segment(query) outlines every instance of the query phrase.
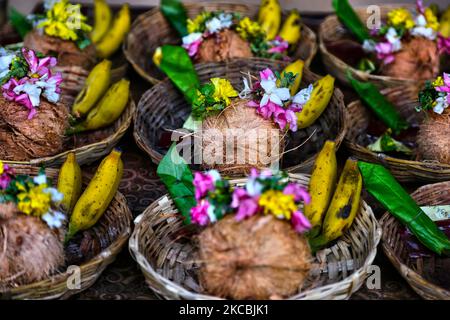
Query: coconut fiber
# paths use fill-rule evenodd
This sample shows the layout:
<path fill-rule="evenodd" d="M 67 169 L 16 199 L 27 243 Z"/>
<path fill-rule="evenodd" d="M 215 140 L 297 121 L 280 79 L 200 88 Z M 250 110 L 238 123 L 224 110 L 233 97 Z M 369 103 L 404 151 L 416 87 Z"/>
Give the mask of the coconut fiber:
<path fill-rule="evenodd" d="M 227 29 L 227 30 L 222 31 L 216 35 L 209 38 L 202 42 L 198 52 L 198 62 L 219 62 L 229 60 L 235 58 L 245 58 L 252 57 L 252 53 L 249 44 L 239 36 L 236 32 Z"/>

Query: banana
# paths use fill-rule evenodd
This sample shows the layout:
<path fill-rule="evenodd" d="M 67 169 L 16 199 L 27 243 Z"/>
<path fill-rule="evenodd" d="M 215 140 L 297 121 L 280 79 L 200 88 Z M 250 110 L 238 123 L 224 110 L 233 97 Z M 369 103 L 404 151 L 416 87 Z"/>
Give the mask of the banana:
<path fill-rule="evenodd" d="M 96 106 L 90 111 L 85 120 L 67 131 L 67 134 L 71 134 L 86 131 L 99 129 L 110 125 L 119 118 L 128 104 L 130 89 L 130 81 L 122 78 L 121 80 L 112 85 Z"/>
<path fill-rule="evenodd" d="M 450 5 L 443 13 L 441 17 L 440 22 L 439 33 L 443 36 L 447 38 L 448 37 L 450 37 Z"/>
<path fill-rule="evenodd" d="M 112 18 L 112 14 L 111 10 L 109 6 L 105 0 L 94 0 L 94 25 L 93 29 L 91 33 L 91 39 L 94 44 L 98 43 L 103 37 L 107 32 L 111 24 Z"/>
<path fill-rule="evenodd" d="M 118 50 L 126 35 L 130 31 L 131 20 L 129 8 L 128 4 L 124 4 L 113 21 L 112 25 L 109 30 L 104 36 L 101 41 L 97 43 L 96 47 L 97 51 L 97 55 L 101 58 L 108 58 Z"/>
<path fill-rule="evenodd" d="M 68 154 L 67 158 L 61 167 L 59 172 L 57 188 L 64 196 L 61 205 L 62 209 L 69 215 L 74 207 L 81 193 L 82 183 L 82 176 L 80 167 L 77 162 L 75 153 L 72 152 Z"/>
<path fill-rule="evenodd" d="M 121 159 L 121 152 L 115 149 L 102 160 L 94 176 L 80 197 L 75 206 L 70 219 L 68 231 L 65 238 L 65 242 L 71 239 L 77 232 L 91 228 L 100 218 L 106 210 L 117 192 L 123 173 L 123 163 Z"/>
<path fill-rule="evenodd" d="M 291 85 L 290 90 L 291 95 L 294 96 L 297 92 L 300 86 L 300 85 L 302 78 L 303 71 L 304 65 L 304 61 L 303 61 L 299 59 L 291 63 L 283 70 L 282 74 L 290 72 L 297 76 L 296 77 L 293 84 Z"/>
<path fill-rule="evenodd" d="M 72 107 L 72 114 L 77 117 L 82 117 L 88 113 L 97 102 L 101 98 L 108 88 L 110 84 L 111 78 L 111 61 L 107 60 L 103 60 L 103 61 L 96 65 L 90 73 L 86 80 L 86 81 L 82 90 L 78 95 Z"/>
<path fill-rule="evenodd" d="M 158 47 L 155 51 L 152 58 L 154 64 L 158 67 L 160 66 L 162 59 L 162 51 L 161 47 Z"/>
<path fill-rule="evenodd" d="M 334 189 L 336 185 L 337 173 L 337 163 L 335 151 L 335 141 L 326 141 L 322 149 L 319 153 L 315 161 L 309 184 L 309 192 L 311 196 L 311 204 L 305 205 L 304 210 L 305 215 L 308 219 L 313 227 L 309 234 L 312 237 L 317 236 L 321 229 L 323 218 L 326 212 L 333 194 Z"/>
<path fill-rule="evenodd" d="M 258 21 L 264 31 L 265 31 L 267 40 L 273 40 L 278 33 L 280 27 L 281 21 L 281 8 L 279 4 L 278 0 L 262 0 L 258 16 Z"/>
<path fill-rule="evenodd" d="M 293 9 L 288 16 L 281 29 L 279 36 L 289 43 L 291 45 L 293 45 L 297 44 L 300 39 L 301 35 L 301 20 L 299 12 L 297 10 Z"/>
<path fill-rule="evenodd" d="M 311 248 L 315 251 L 323 247 L 332 241 L 342 236 L 346 230 L 350 227 L 359 209 L 362 186 L 362 178 L 357 165 L 357 160 L 349 159 L 346 162 L 324 220 L 321 235 L 310 240 Z"/>
<path fill-rule="evenodd" d="M 314 83 L 313 88 L 310 99 L 307 102 L 303 107 L 303 109 L 297 116 L 298 124 L 298 128 L 301 129 L 308 127 L 314 123 L 319 117 L 323 112 L 327 106 L 333 94 L 334 90 L 334 83 L 335 79 L 330 75 L 325 76 Z"/>

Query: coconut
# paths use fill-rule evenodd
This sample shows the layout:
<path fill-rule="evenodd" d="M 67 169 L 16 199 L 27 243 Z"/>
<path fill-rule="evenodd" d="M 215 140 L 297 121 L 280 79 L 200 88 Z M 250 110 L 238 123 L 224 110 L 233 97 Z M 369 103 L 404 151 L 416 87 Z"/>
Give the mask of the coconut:
<path fill-rule="evenodd" d="M 420 157 L 424 160 L 432 160 L 447 164 L 450 164 L 450 110 L 445 110 L 443 114 L 439 115 L 434 113 L 430 114 L 421 124 L 419 130 L 417 138 L 418 152 Z"/>
<path fill-rule="evenodd" d="M 201 134 L 202 144 L 201 153 L 202 151 L 202 166 L 205 170 L 214 168 L 226 174 L 245 174 L 249 173 L 251 168 L 256 168 L 261 169 L 269 167 L 273 164 L 278 162 L 284 150 L 284 137 L 282 131 L 270 120 L 264 119 L 261 115 L 257 114 L 255 108 L 248 107 L 249 100 L 243 99 L 234 99 L 230 105 L 217 116 L 211 116 L 203 121 Z"/>
<path fill-rule="evenodd" d="M 382 64 L 380 70 L 381 74 L 388 76 L 399 78 L 407 78 L 413 80 L 426 80 L 434 78 L 438 75 L 440 66 L 439 52 L 436 42 L 422 37 L 414 37 L 409 40 L 402 42 L 402 49 L 394 54 L 395 60 L 388 64 Z"/>
<path fill-rule="evenodd" d="M 81 50 L 76 44 L 75 42 L 61 39 L 56 37 L 51 37 L 41 33 L 36 30 L 28 32 L 24 40 L 24 46 L 30 49 L 40 52 L 45 55 L 56 56 L 58 60 L 58 66 L 79 66 L 87 70 L 90 70 L 96 62 L 96 55 L 95 46 L 92 44 Z"/>
<path fill-rule="evenodd" d="M 244 40 L 234 31 L 227 29 L 220 32 L 213 36 L 208 38 L 202 42 L 198 52 L 197 58 L 199 62 L 220 62 L 236 58 L 247 58 L 253 56 L 248 42 Z"/>
<path fill-rule="evenodd" d="M 27 161 L 31 159 L 54 155 L 63 150 L 64 134 L 69 125 L 68 120 L 68 110 L 63 104 L 53 104 L 42 98 L 36 114 L 32 119 L 28 119 L 28 109 L 18 103 L 9 101 L 0 96 L 0 159 L 15 161 Z"/>
<path fill-rule="evenodd" d="M 271 215 L 267 216 L 257 215 L 239 222 L 231 214 L 227 216 L 204 230 L 198 235 L 199 257 L 200 268 L 199 279 L 202 286 L 207 293 L 225 298 L 236 299 L 265 299 L 291 296 L 300 291 L 309 273 L 312 257 L 307 240 L 302 236 L 296 233 L 290 224 L 286 221 L 280 220 Z"/>
<path fill-rule="evenodd" d="M 62 243 L 56 234 L 39 218 L 25 215 L 17 212 L 15 205 L 11 204 L 0 204 L 0 287 L 8 287 L 27 284 L 45 279 L 50 275 L 56 272 L 58 268 L 64 264 L 64 252 Z"/>

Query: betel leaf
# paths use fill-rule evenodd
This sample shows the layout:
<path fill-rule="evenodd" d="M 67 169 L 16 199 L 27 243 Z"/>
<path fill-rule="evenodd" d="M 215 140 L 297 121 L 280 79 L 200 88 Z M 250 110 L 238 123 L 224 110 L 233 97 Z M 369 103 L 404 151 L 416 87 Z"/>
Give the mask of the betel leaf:
<path fill-rule="evenodd" d="M 161 47 L 162 53 L 162 58 L 160 68 L 183 94 L 188 102 L 192 104 L 196 95 L 197 90 L 200 86 L 200 82 L 193 64 L 188 54 L 185 49 L 179 46 L 165 45 Z"/>
<path fill-rule="evenodd" d="M 31 23 L 27 18 L 27 17 L 12 7 L 9 12 L 9 19 L 13 27 L 19 34 L 22 39 L 24 39 L 25 35 L 30 31 L 34 28 L 33 27 Z"/>
<path fill-rule="evenodd" d="M 395 179 L 386 168 L 380 165 L 359 161 L 358 166 L 362 175 L 365 189 L 388 211 L 410 230 L 418 239 L 421 243 L 434 252 L 438 254 L 450 254 L 450 241 L 442 231 L 438 229 L 437 225 L 432 221 Z"/>
<path fill-rule="evenodd" d="M 347 78 L 352 86 L 366 106 L 368 106 L 385 125 L 392 130 L 395 135 L 399 134 L 403 130 L 408 128 L 409 124 L 401 116 L 395 108 L 380 92 L 376 86 L 369 82 L 362 82 L 355 79 L 349 70 L 347 72 Z"/>
<path fill-rule="evenodd" d="M 187 14 L 185 9 L 182 3 L 178 0 L 161 0 L 160 5 L 160 9 L 162 13 L 171 25 L 179 34 L 182 38 L 188 34 L 187 29 Z"/>
<path fill-rule="evenodd" d="M 349 0 L 333 0 L 332 3 L 334 9 L 339 19 L 357 38 L 361 42 L 367 39 L 371 39 L 368 29 L 361 20 L 356 13 L 348 1 Z"/>
<path fill-rule="evenodd" d="M 193 175 L 187 163 L 178 153 L 175 142 L 173 144 L 158 166 L 157 173 L 163 183 L 166 187 L 177 208 L 184 218 L 185 224 L 190 224 L 191 220 L 190 215 L 190 209 L 196 205 L 196 201 L 194 196 Z"/>

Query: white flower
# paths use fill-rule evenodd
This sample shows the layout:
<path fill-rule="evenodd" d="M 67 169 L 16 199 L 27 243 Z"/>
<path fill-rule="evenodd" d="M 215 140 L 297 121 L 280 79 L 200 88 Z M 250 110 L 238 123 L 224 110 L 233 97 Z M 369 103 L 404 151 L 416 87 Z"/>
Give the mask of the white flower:
<path fill-rule="evenodd" d="M 62 223 L 65 219 L 65 215 L 62 213 L 58 211 L 50 211 L 52 212 L 48 212 L 41 217 L 47 224 L 50 228 L 60 228 L 62 225 Z"/>
<path fill-rule="evenodd" d="M 290 93 L 288 88 L 277 88 L 276 81 L 275 77 L 269 79 L 265 79 L 260 82 L 261 86 L 265 91 L 263 97 L 260 102 L 260 106 L 263 107 L 270 101 L 282 107 L 283 101 L 290 100 Z"/>
<path fill-rule="evenodd" d="M 249 85 L 248 80 L 246 77 L 243 77 L 244 88 L 239 94 L 239 98 L 244 99 L 248 97 L 248 96 L 252 91 Z"/>
<path fill-rule="evenodd" d="M 311 96 L 311 94 L 313 90 L 313 86 L 311 83 L 308 87 L 301 90 L 295 95 L 293 99 L 293 103 L 301 105 L 303 105 L 307 103 Z"/>
<path fill-rule="evenodd" d="M 388 42 L 392 44 L 393 52 L 395 52 L 401 50 L 402 46 L 401 43 L 401 39 L 398 35 L 395 29 L 391 27 L 391 28 L 388 29 L 388 31 L 385 36 Z"/>
<path fill-rule="evenodd" d="M 33 107 L 35 107 L 39 106 L 40 102 L 40 96 L 42 92 L 42 90 L 38 85 L 27 81 L 24 84 L 16 86 L 13 91 L 18 95 L 22 93 L 26 93 L 29 97 Z"/>
<path fill-rule="evenodd" d="M 222 27 L 221 21 L 216 17 L 215 17 L 207 21 L 205 25 L 207 30 L 211 33 L 215 33 L 219 31 Z"/>
<path fill-rule="evenodd" d="M 47 193 L 51 195 L 51 201 L 57 203 L 62 201 L 64 197 L 64 195 L 55 188 L 46 188 L 42 191 L 45 193 Z"/>
<path fill-rule="evenodd" d="M 216 170 L 210 170 L 206 172 L 208 173 L 207 174 L 211 176 L 214 182 L 221 180 L 221 178 L 220 173 Z"/>
<path fill-rule="evenodd" d="M 418 15 L 415 20 L 416 27 L 414 27 L 411 31 L 411 35 L 415 36 L 424 37 L 430 40 L 434 40 L 436 37 L 436 32 L 431 28 L 426 27 L 427 23 L 426 18 L 422 15 Z"/>
<path fill-rule="evenodd" d="M 15 54 L 3 48 L 0 48 L 0 79 L 4 77 L 8 74 L 10 69 L 10 65 L 12 61 L 16 56 Z"/>
<path fill-rule="evenodd" d="M 41 174 L 33 178 L 33 182 L 37 184 L 37 185 L 46 184 L 47 182 L 47 178 L 45 174 Z"/>
<path fill-rule="evenodd" d="M 35 83 L 40 88 L 44 89 L 43 96 L 47 98 L 48 101 L 52 103 L 56 103 L 59 101 L 60 95 L 57 91 L 58 88 L 56 84 L 56 80 L 53 76 L 51 79 L 47 80 L 45 79 L 48 78 L 48 75 L 44 75 L 46 76 L 41 77 L 41 79 Z"/>
<path fill-rule="evenodd" d="M 215 206 L 210 203 L 209 202 L 208 210 L 207 208 L 207 213 L 211 223 L 213 223 L 217 221 L 216 215 L 214 214 Z"/>
<path fill-rule="evenodd" d="M 363 43 L 363 50 L 367 52 L 374 52 L 375 50 L 376 43 L 375 41 L 370 39 L 365 39 Z"/>
<path fill-rule="evenodd" d="M 255 179 L 249 179 L 246 184 L 246 190 L 249 196 L 253 197 L 261 194 L 263 187 L 261 183 L 260 183 Z"/>
<path fill-rule="evenodd" d="M 182 39 L 182 41 L 184 45 L 188 45 L 202 38 L 202 33 L 192 33 L 185 36 Z"/>
<path fill-rule="evenodd" d="M 232 14 L 228 13 L 222 13 L 219 15 L 219 19 L 221 23 L 222 28 L 230 28 L 232 25 L 232 21 L 233 17 Z"/>
<path fill-rule="evenodd" d="M 449 94 L 445 94 L 443 95 L 442 95 L 436 99 L 436 104 L 433 108 L 433 110 L 435 113 L 442 114 L 445 108 L 449 107 L 449 105 L 447 101 L 447 95 Z"/>

